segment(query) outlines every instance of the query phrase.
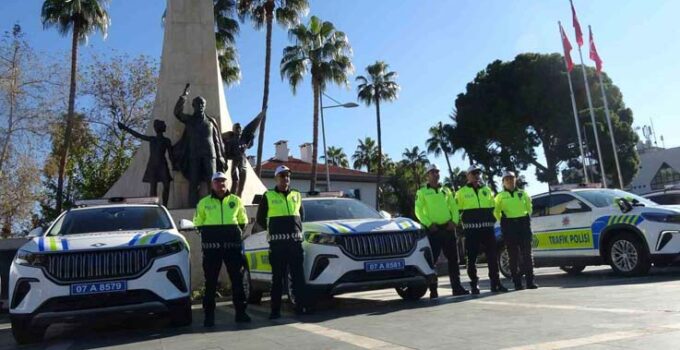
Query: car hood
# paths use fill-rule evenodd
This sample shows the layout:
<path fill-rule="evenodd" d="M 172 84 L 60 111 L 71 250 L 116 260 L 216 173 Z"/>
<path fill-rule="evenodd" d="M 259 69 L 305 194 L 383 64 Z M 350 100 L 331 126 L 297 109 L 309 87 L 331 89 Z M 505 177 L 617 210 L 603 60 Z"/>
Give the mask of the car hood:
<path fill-rule="evenodd" d="M 680 213 L 680 205 L 662 205 L 658 208 L 668 209 L 673 211 L 677 213 Z"/>
<path fill-rule="evenodd" d="M 404 218 L 397 218 L 395 219 L 365 219 L 343 220 L 336 220 L 312 222 L 303 223 L 303 228 L 305 232 L 313 232 L 331 234 L 350 234 L 374 232 L 395 231 L 409 231 L 418 230 L 422 227 L 418 223 L 410 219 Z"/>
<path fill-rule="evenodd" d="M 138 246 L 163 244 L 171 241 L 182 240 L 181 236 L 173 230 L 148 230 L 146 231 L 103 232 L 97 233 L 60 236 L 49 236 L 37 237 L 26 243 L 21 249 L 36 252 L 70 251 L 119 248 Z"/>

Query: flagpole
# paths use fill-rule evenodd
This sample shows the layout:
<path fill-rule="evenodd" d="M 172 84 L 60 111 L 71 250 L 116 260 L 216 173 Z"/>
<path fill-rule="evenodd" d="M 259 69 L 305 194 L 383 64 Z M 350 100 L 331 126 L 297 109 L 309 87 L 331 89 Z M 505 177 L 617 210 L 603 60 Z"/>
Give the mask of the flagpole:
<path fill-rule="evenodd" d="M 586 167 L 585 159 L 585 155 L 583 147 L 583 143 L 578 120 L 578 115 L 577 110 L 571 77 L 568 63 L 566 57 L 567 56 L 563 57 L 567 74 L 570 92 L 571 101 L 574 118 L 577 134 L 578 142 L 580 151 L 585 183 L 590 183 Z M 562 40 L 563 31 L 560 20 L 558 23 L 560 30 L 560 35 Z"/>
<path fill-rule="evenodd" d="M 592 125 L 593 130 L 594 134 L 600 167 L 602 183 L 604 188 L 607 188 L 606 175 L 604 168 L 604 164 L 602 158 L 602 153 L 601 151 L 595 118 L 591 95 L 587 78 L 586 67 L 583 61 L 582 54 L 581 46 L 577 45 L 578 47 L 579 55 L 582 66 L 582 70 L 589 108 Z"/>
<path fill-rule="evenodd" d="M 603 80 L 601 71 L 598 74 L 604 106 L 606 118 L 608 124 L 609 132 L 612 144 L 615 162 L 619 183 L 620 189 L 623 189 L 623 180 L 619 161 L 618 156 L 617 147 L 611 122 L 610 111 L 609 112 L 608 101 L 605 92 Z M 589 24 L 589 32 L 592 33 L 591 27 Z"/>

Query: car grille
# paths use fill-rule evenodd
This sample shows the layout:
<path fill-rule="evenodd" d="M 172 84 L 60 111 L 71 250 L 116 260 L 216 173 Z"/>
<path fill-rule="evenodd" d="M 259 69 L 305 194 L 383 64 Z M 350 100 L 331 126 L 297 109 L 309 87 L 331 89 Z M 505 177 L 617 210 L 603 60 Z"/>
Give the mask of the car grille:
<path fill-rule="evenodd" d="M 150 264 L 152 259 L 148 248 L 135 248 L 133 249 L 128 249 L 52 254 L 48 254 L 45 269 L 49 276 L 56 280 L 66 282 L 89 280 L 97 280 L 135 276 L 145 270 Z"/>
<path fill-rule="evenodd" d="M 418 239 L 418 231 L 393 231 L 391 232 L 384 232 L 364 233 L 341 236 L 339 243 L 344 252 L 353 258 L 366 259 L 401 256 L 409 254 L 414 248 Z"/>

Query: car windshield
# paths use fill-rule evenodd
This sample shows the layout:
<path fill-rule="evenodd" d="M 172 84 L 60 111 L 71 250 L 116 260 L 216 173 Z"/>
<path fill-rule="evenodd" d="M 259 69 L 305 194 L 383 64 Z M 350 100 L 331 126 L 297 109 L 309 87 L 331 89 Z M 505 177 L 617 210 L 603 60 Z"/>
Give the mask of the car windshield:
<path fill-rule="evenodd" d="M 601 189 L 603 190 L 598 190 L 578 191 L 578 195 L 584 198 L 597 207 L 605 207 L 613 205 L 616 198 L 624 198 L 633 201 L 633 200 L 640 204 L 647 206 L 654 206 L 656 203 L 634 194 L 619 190 L 615 190 Z"/>
<path fill-rule="evenodd" d="M 367 205 L 357 200 L 337 199 L 325 199 L 321 200 L 309 200 L 303 201 L 304 215 L 304 222 L 335 220 L 364 219 L 379 219 L 383 217 L 378 212 Z"/>
<path fill-rule="evenodd" d="M 159 207 L 137 207 L 127 206 L 123 207 L 89 208 L 70 211 L 64 215 L 55 223 L 47 234 L 50 235 L 69 235 L 100 232 L 146 230 L 153 229 L 168 229 L 172 228 L 172 224 L 164 210 Z"/>

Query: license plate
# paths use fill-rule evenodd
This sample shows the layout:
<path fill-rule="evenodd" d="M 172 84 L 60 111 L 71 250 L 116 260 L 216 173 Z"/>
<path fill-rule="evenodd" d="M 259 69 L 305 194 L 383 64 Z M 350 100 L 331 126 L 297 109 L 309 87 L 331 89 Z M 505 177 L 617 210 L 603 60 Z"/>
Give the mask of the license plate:
<path fill-rule="evenodd" d="M 394 270 L 403 270 L 405 266 L 405 262 L 404 259 L 398 259 L 394 260 L 389 260 L 366 262 L 364 263 L 365 271 L 368 272 L 389 271 Z"/>
<path fill-rule="evenodd" d="M 109 281 L 105 282 L 97 282 L 87 283 L 71 284 L 71 295 L 82 295 L 95 294 L 115 292 L 123 292 L 127 290 L 127 281 Z"/>

